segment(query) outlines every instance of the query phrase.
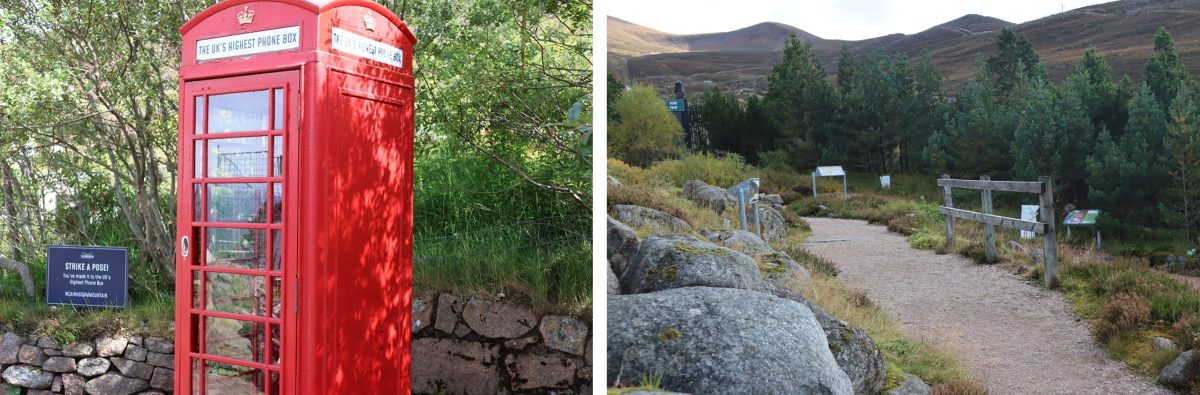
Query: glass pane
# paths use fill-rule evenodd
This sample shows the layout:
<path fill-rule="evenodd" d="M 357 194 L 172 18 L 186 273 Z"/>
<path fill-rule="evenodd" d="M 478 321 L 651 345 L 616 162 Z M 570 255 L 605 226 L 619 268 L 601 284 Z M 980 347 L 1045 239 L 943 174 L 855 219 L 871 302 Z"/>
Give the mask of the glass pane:
<path fill-rule="evenodd" d="M 201 184 L 194 184 L 193 187 L 193 221 L 197 221 L 197 222 L 202 220 L 201 215 L 203 211 L 203 199 L 202 188 Z"/>
<path fill-rule="evenodd" d="M 282 283 L 280 277 L 271 277 L 272 287 L 272 318 L 278 318 L 282 313 Z"/>
<path fill-rule="evenodd" d="M 200 394 L 200 382 L 201 368 L 200 363 L 198 359 L 191 359 L 192 363 L 192 394 Z"/>
<path fill-rule="evenodd" d="M 270 374 L 270 389 L 271 387 L 270 393 L 273 395 L 281 394 L 279 372 L 271 371 Z"/>
<path fill-rule="evenodd" d="M 252 229 L 209 228 L 208 232 L 206 265 L 213 266 L 261 270 L 265 269 L 265 260 L 262 254 L 265 242 L 265 234 L 263 229 Z"/>
<path fill-rule="evenodd" d="M 206 361 L 206 394 L 218 394 L 222 395 L 241 394 L 249 395 L 256 394 L 263 394 L 262 385 L 265 377 L 262 370 L 242 366 L 211 361 Z"/>
<path fill-rule="evenodd" d="M 283 113 L 284 103 L 283 89 L 274 89 L 274 119 L 273 130 L 280 130 L 284 128 L 284 117 Z"/>
<path fill-rule="evenodd" d="M 276 182 L 273 186 L 273 196 L 272 223 L 281 223 L 282 213 L 283 185 Z"/>
<path fill-rule="evenodd" d="M 195 117 L 194 129 L 193 131 L 195 135 L 203 134 L 204 117 L 205 113 L 204 108 L 204 96 L 195 96 Z"/>
<path fill-rule="evenodd" d="M 209 140 L 207 152 L 208 156 L 208 177 L 212 178 L 227 177 L 267 177 L 267 152 L 268 136 L 254 137 Z"/>
<path fill-rule="evenodd" d="M 208 222 L 229 222 L 266 223 L 266 183 L 230 183 L 228 184 L 208 184 Z"/>
<path fill-rule="evenodd" d="M 201 305 L 200 300 L 200 291 L 202 287 L 201 282 L 201 273 L 198 271 L 192 271 L 193 284 L 192 295 L 192 308 L 200 308 Z"/>
<path fill-rule="evenodd" d="M 206 310 L 255 316 L 265 316 L 266 296 L 264 277 L 247 275 L 209 272 L 206 276 Z"/>
<path fill-rule="evenodd" d="M 271 328 L 270 337 L 271 340 L 269 345 L 271 354 L 271 365 L 278 365 L 280 360 L 280 325 L 273 324 L 268 326 Z M 275 377 L 273 383 L 277 385 L 277 377 Z"/>
<path fill-rule="evenodd" d="M 201 334 L 200 327 L 201 320 L 199 314 L 191 314 L 190 317 L 190 322 L 189 322 L 191 329 L 190 349 L 192 353 L 199 353 L 199 347 L 201 342 L 199 340 Z"/>
<path fill-rule="evenodd" d="M 253 322 L 214 317 L 206 317 L 206 354 L 231 358 L 239 360 L 262 363 L 264 358 L 264 346 L 265 324 Z"/>
<path fill-rule="evenodd" d="M 282 160 L 284 155 L 283 138 L 282 136 L 274 136 L 273 139 L 274 150 L 273 167 L 273 176 L 277 177 L 282 175 L 282 169 L 283 165 Z"/>
<path fill-rule="evenodd" d="M 194 157 L 194 165 L 193 178 L 203 178 L 204 162 L 204 140 L 196 140 L 194 143 L 194 149 L 193 153 Z"/>
<path fill-rule="evenodd" d="M 281 232 L 278 230 L 271 230 L 272 238 L 272 243 L 273 245 L 271 270 L 277 272 L 282 270 L 282 258 L 281 254 L 282 246 Z"/>
<path fill-rule="evenodd" d="M 208 125 L 208 133 L 217 133 L 262 130 L 267 130 L 269 118 L 268 101 L 268 90 L 256 91 L 209 96 Z"/>

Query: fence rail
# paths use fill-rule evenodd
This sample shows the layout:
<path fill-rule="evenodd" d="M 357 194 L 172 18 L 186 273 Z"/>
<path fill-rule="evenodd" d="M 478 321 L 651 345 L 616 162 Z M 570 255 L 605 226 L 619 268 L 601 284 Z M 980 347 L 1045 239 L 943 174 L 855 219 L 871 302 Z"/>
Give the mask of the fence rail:
<path fill-rule="evenodd" d="M 1046 288 L 1051 287 L 1057 279 L 1057 252 L 1055 218 L 1053 207 L 1053 186 L 1051 177 L 1041 176 L 1037 182 L 1015 181 L 991 181 L 989 176 L 983 176 L 978 180 L 951 179 L 949 175 L 943 175 L 936 184 L 944 188 L 943 205 L 938 209 L 946 216 L 947 248 L 954 244 L 954 222 L 956 218 L 983 223 L 985 230 L 985 250 L 986 260 L 990 263 L 995 262 L 996 254 L 994 226 L 1030 231 L 1043 236 L 1044 262 L 1045 266 L 1044 277 Z M 1028 193 L 1038 194 L 1040 199 L 1040 212 L 1041 222 L 1034 222 L 992 214 L 992 191 Z M 953 208 L 952 188 L 981 190 L 982 212 L 977 212 Z"/>

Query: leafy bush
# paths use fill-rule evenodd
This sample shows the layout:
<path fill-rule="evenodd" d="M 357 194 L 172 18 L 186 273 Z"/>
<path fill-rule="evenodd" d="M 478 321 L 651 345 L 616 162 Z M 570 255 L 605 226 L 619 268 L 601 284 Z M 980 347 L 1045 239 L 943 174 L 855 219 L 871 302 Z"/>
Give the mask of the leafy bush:
<path fill-rule="evenodd" d="M 661 183 L 662 181 L 656 175 L 641 168 L 630 165 L 618 159 L 612 158 L 608 158 L 607 163 L 608 175 L 615 178 L 624 185 L 632 184 L 655 183 Z"/>
<path fill-rule="evenodd" d="M 610 122 L 608 140 L 611 155 L 631 164 L 645 166 L 657 161 L 674 155 L 676 149 L 674 142 L 675 138 L 683 134 L 682 127 L 656 94 L 653 88 L 642 85 L 635 85 L 632 90 L 625 92 L 614 102 L 613 107 L 617 120 Z"/>
<path fill-rule="evenodd" d="M 709 154 L 697 154 L 695 155 L 686 155 L 678 159 L 661 161 L 649 167 L 648 171 L 662 178 L 674 186 L 680 186 L 686 181 L 695 179 L 719 187 L 728 188 L 748 178 L 757 176 L 758 171 L 743 161 L 741 157 L 732 154 L 721 157 Z"/>
<path fill-rule="evenodd" d="M 1144 298 L 1135 294 L 1125 293 L 1119 293 L 1105 304 L 1101 312 L 1100 320 L 1097 325 L 1096 331 L 1099 338 L 1106 341 L 1112 338 L 1129 334 L 1143 328 L 1150 320 L 1150 307 Z"/>

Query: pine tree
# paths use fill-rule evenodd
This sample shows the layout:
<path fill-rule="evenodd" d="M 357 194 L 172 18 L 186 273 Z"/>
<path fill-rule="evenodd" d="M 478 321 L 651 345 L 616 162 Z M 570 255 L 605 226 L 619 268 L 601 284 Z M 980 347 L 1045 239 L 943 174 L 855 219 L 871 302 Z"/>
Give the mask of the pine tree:
<path fill-rule="evenodd" d="M 764 98 L 773 116 L 773 123 L 778 129 L 782 140 L 780 145 L 804 167 L 814 165 L 821 160 L 815 145 L 827 139 L 837 99 L 833 85 L 826 77 L 820 61 L 812 50 L 811 44 L 801 41 L 792 35 L 785 44 L 783 60 L 774 66 L 769 79 L 767 92 Z"/>
<path fill-rule="evenodd" d="M 745 127 L 742 109 L 733 96 L 721 93 L 716 86 L 705 92 L 695 106 L 695 110 L 700 116 L 700 124 L 708 133 L 711 147 L 716 150 L 737 153 L 745 157 L 744 136 Z"/>
<path fill-rule="evenodd" d="M 1167 192 L 1163 207 L 1163 216 L 1184 228 L 1188 238 L 1193 244 L 1200 245 L 1200 114 L 1194 100 L 1194 95 L 1185 82 L 1180 84 L 1170 109 L 1163 153 L 1160 158 L 1172 182 L 1172 187 Z"/>
<path fill-rule="evenodd" d="M 1032 45 L 1023 34 L 1019 35 L 1015 33 L 1010 28 L 1006 28 L 1001 31 L 996 40 L 997 52 L 988 57 L 984 66 L 985 75 L 996 93 L 998 98 L 1003 101 L 1008 101 L 1023 80 L 1033 80 L 1046 79 L 1045 69 L 1041 66 L 1039 57 L 1034 51 Z"/>
<path fill-rule="evenodd" d="M 1177 91 L 1181 82 L 1190 80 L 1189 73 L 1180 60 L 1175 50 L 1172 37 L 1164 28 L 1160 27 L 1155 34 L 1154 47 L 1154 53 L 1149 60 L 1145 68 L 1145 79 L 1158 102 L 1158 106 L 1164 113 L 1171 108 L 1171 102 L 1177 95 Z"/>
<path fill-rule="evenodd" d="M 1113 135 L 1119 137 L 1122 133 L 1128 114 L 1128 103 L 1129 95 L 1133 92 L 1124 92 L 1111 78 L 1112 69 L 1103 56 L 1093 47 L 1089 47 L 1080 61 L 1073 65 L 1072 72 L 1064 83 L 1067 89 L 1074 91 L 1081 101 L 1095 130 L 1098 131 L 1102 123 Z"/>

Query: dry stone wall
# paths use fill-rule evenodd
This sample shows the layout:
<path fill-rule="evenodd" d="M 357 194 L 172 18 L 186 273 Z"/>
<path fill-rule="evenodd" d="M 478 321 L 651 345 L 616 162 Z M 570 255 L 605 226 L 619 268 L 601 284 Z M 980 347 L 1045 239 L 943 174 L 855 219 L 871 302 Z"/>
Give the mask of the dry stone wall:
<path fill-rule="evenodd" d="M 503 299 L 468 299 L 445 293 L 414 297 L 413 310 L 412 386 L 415 394 L 524 394 L 591 394 L 592 365 L 591 322 L 575 317 L 563 315 L 537 315 L 527 305 Z"/>
<path fill-rule="evenodd" d="M 174 344 L 168 340 L 151 337 L 124 336 L 104 337 L 61 345 L 52 338 L 35 336 L 25 337 L 12 333 L 3 333 L 0 339 L 0 394 L 22 393 L 27 395 L 58 394 L 78 395 L 91 394 L 97 395 L 162 394 L 171 393 L 174 382 L 173 362 Z"/>
<path fill-rule="evenodd" d="M 413 305 L 412 387 L 416 394 L 587 394 L 591 393 L 592 366 L 591 321 L 567 315 L 538 315 L 526 305 L 507 299 L 460 298 L 447 292 L 439 295 L 415 297 Z M 168 394 L 173 391 L 173 341 L 153 337 L 119 336 L 98 338 L 61 345 L 51 338 L 3 333 L 0 337 L 0 394 L 41 395 L 45 394 L 96 395 Z"/>

